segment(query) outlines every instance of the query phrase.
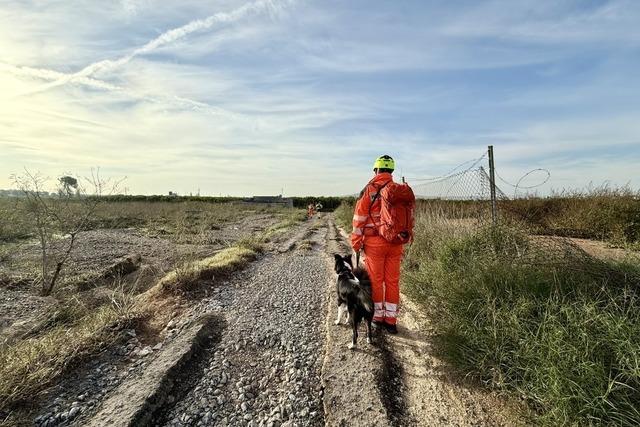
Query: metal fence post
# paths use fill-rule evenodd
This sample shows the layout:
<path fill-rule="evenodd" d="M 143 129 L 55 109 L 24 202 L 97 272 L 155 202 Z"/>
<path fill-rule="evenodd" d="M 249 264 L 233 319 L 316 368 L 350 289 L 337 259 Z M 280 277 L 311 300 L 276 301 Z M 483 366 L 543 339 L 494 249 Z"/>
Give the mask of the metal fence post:
<path fill-rule="evenodd" d="M 495 173 L 495 169 L 494 158 L 493 147 L 491 144 L 488 148 L 489 163 L 490 175 L 490 187 L 491 199 L 492 219 L 493 225 L 497 225 L 497 205 L 496 196 Z"/>

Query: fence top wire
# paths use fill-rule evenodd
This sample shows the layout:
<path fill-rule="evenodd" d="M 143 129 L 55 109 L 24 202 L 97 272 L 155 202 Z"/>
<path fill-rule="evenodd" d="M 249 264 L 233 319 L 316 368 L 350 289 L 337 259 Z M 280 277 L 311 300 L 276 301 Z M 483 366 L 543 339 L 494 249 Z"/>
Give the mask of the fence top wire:
<path fill-rule="evenodd" d="M 440 176 L 425 178 L 407 178 L 413 182 L 433 182 L 447 179 L 458 175 L 466 172 L 473 169 L 483 160 L 487 158 L 488 152 L 485 151 L 482 156 L 476 159 L 472 159 L 464 162 L 460 164 L 454 168 L 446 174 Z M 472 163 L 468 168 L 462 171 L 458 171 L 462 166 Z"/>
<path fill-rule="evenodd" d="M 516 183 L 517 184 L 512 184 L 501 177 L 497 171 L 495 173 L 499 180 L 510 187 L 514 188 L 514 198 L 517 197 L 518 190 L 528 190 L 538 188 L 542 186 L 548 182 L 551 178 L 551 174 L 549 170 L 542 168 L 537 168 L 531 170 L 520 177 Z M 534 185 L 525 186 L 521 185 L 522 181 L 528 177 L 537 172 L 541 172 L 547 175 L 545 177 L 541 182 Z"/>
<path fill-rule="evenodd" d="M 480 157 L 464 162 L 457 166 L 448 173 L 440 176 L 427 178 L 417 178 L 409 179 L 409 181 L 415 183 L 413 186 L 414 192 L 418 198 L 427 199 L 456 200 L 490 200 L 491 194 L 490 178 L 486 171 L 488 164 L 488 153 L 484 152 Z M 499 198 L 506 198 L 505 194 L 498 188 L 495 189 Z M 466 166 L 464 170 L 459 169 Z"/>
<path fill-rule="evenodd" d="M 408 178 L 409 182 L 413 183 L 414 192 L 418 198 L 429 199 L 456 200 L 491 200 L 491 186 L 488 171 L 488 154 L 486 150 L 480 157 L 463 162 L 444 175 L 424 178 Z M 517 198 L 519 190 L 529 190 L 541 187 L 551 179 L 551 173 L 545 168 L 536 168 L 525 173 L 514 184 L 506 180 L 495 170 L 495 175 L 497 179 L 507 186 L 514 189 L 513 198 Z M 541 172 L 546 175 L 542 181 L 533 185 L 521 185 L 526 179 L 536 172 Z M 496 195 L 499 200 L 508 200 L 509 196 L 496 185 Z"/>

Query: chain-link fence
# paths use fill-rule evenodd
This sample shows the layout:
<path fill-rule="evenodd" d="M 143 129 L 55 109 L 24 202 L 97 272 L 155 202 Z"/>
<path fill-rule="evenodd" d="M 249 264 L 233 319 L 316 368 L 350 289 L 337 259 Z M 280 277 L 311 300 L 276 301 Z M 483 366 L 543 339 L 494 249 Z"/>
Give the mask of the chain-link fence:
<path fill-rule="evenodd" d="M 491 196 L 491 180 L 487 169 L 489 165 L 487 152 L 477 159 L 471 161 L 471 164 L 461 170 L 459 166 L 446 175 L 429 178 L 410 178 L 408 179 L 411 184 L 417 198 L 428 200 L 471 200 L 475 201 L 490 200 Z M 501 190 L 497 188 L 498 193 L 503 197 L 505 197 Z"/>

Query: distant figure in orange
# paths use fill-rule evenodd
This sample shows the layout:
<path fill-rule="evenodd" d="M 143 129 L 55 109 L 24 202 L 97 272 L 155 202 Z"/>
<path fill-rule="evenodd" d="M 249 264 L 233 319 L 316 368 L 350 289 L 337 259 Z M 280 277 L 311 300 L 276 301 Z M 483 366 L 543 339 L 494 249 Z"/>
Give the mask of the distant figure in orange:
<path fill-rule="evenodd" d="M 311 219 L 313 216 L 315 212 L 315 207 L 314 203 L 309 203 L 308 208 L 307 206 L 307 211 L 308 219 Z"/>
<path fill-rule="evenodd" d="M 392 174 L 395 168 L 395 162 L 390 156 L 384 155 L 375 160 L 373 168 L 374 176 L 362 191 L 356 205 L 352 223 L 351 245 L 357 255 L 362 249 L 365 255 L 365 265 L 371 280 L 374 309 L 373 324 L 379 329 L 383 327 L 390 333 L 397 334 L 397 320 L 400 297 L 399 285 L 400 275 L 400 266 L 403 253 L 403 245 L 412 241 L 414 220 L 415 198 L 412 190 L 406 183 L 398 184 L 393 181 Z"/>

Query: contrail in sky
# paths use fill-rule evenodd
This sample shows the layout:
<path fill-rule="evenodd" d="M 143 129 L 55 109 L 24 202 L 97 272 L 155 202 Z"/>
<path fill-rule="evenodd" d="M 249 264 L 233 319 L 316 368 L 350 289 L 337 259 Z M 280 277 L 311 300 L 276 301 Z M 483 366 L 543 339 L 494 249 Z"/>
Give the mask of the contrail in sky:
<path fill-rule="evenodd" d="M 76 73 L 66 74 L 55 80 L 23 94 L 28 95 L 42 92 L 65 84 L 87 78 L 97 72 L 113 69 L 124 65 L 137 56 L 149 53 L 163 46 L 185 37 L 190 34 L 199 31 L 206 30 L 219 23 L 228 23 L 236 21 L 251 13 L 257 13 L 261 11 L 277 11 L 278 5 L 272 0 L 260 0 L 246 4 L 230 12 L 220 12 L 205 18 L 192 21 L 182 26 L 167 31 L 128 54 L 116 59 L 110 60 L 104 60 L 92 63 Z"/>
<path fill-rule="evenodd" d="M 19 77 L 30 77 L 50 81 L 56 81 L 67 78 L 71 75 L 48 69 L 36 68 L 25 66 L 17 66 L 5 63 L 0 63 L 0 70 Z M 123 89 L 116 85 L 94 78 L 84 76 L 74 79 L 74 81 L 85 86 L 112 91 Z"/>
<path fill-rule="evenodd" d="M 182 108 L 188 108 L 197 111 L 216 116 L 221 116 L 238 120 L 250 120 L 243 115 L 226 110 L 207 103 L 177 96 L 165 95 L 154 95 L 146 94 L 124 87 L 118 86 L 98 79 L 86 77 L 77 77 L 72 80 L 74 83 L 98 89 L 109 91 L 116 91 L 131 97 L 157 103 L 167 103 Z M 47 81 L 53 82 L 68 78 L 71 75 L 52 70 L 13 65 L 4 63 L 0 63 L 0 72 L 7 72 L 14 75 L 22 77 L 31 77 Z"/>

